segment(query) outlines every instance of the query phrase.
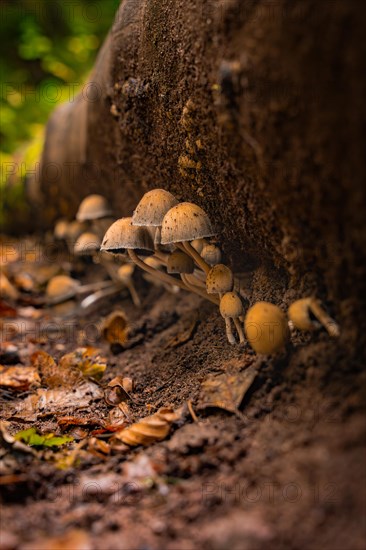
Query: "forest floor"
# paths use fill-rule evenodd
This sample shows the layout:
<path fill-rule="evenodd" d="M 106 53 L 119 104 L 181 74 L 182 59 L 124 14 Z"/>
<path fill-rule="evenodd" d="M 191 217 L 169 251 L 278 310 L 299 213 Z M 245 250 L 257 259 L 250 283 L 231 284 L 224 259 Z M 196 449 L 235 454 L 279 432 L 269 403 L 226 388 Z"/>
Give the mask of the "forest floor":
<path fill-rule="evenodd" d="M 5 550 L 55 549 L 86 550 L 164 549 L 175 550 L 263 550 L 302 549 L 365 550 L 366 495 L 364 391 L 366 374 L 359 361 L 350 358 L 339 343 L 322 332 L 306 335 L 293 332 L 291 345 L 285 353 L 265 358 L 256 356 L 247 344 L 231 346 L 226 341 L 224 322 L 215 306 L 183 291 L 176 294 L 146 283 L 138 273 L 135 280 L 143 306 L 135 308 L 126 292 L 105 302 L 90 314 L 61 316 L 58 310 L 39 307 L 43 292 L 21 292 L 15 300 L 1 301 L 2 325 L 0 396 L 2 409 L 0 472 L 2 495 L 0 547 Z M 50 374 L 39 358 L 51 356 L 58 365 L 63 356 L 85 346 L 93 346 L 97 365 L 106 360 L 107 368 L 98 383 L 82 378 L 73 383 L 74 366 L 63 382 L 57 379 L 62 369 Z M 165 407 L 176 411 L 167 436 L 147 446 L 130 447 L 117 438 L 121 430 Z M 121 346 L 111 345 L 101 336 L 100 323 L 111 311 L 122 308 L 129 324 L 129 337 Z M 51 432 L 59 436 L 71 435 L 73 441 L 48 447 L 45 442 L 33 447 L 12 438 L 20 431 L 35 428 L 41 436 Z M 117 376 L 133 379 L 133 390 L 123 396 L 122 407 L 107 404 L 104 391 L 108 383 Z M 84 284 L 100 275 L 99 267 L 80 263 L 72 271 Z M 27 272 L 28 263 L 17 261 L 6 267 L 11 282 L 27 285 L 17 271 Z M 20 381 L 19 369 L 31 367 Z M 78 397 L 68 402 L 71 391 Z M 63 266 L 62 261 L 48 264 Z"/>

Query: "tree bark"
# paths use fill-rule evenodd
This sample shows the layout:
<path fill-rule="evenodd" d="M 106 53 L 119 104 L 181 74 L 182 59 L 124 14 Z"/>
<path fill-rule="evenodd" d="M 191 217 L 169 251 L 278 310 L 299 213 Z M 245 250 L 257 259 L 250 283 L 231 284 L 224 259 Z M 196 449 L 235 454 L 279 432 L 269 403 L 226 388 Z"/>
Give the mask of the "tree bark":
<path fill-rule="evenodd" d="M 255 270 L 252 281 L 253 299 L 264 299 L 273 293 L 283 300 L 314 292 L 330 302 L 334 313 L 349 329 L 361 321 L 360 302 L 365 294 L 365 189 L 366 171 L 363 141 L 366 95 L 364 21 L 366 5 L 356 0 L 260 1 L 124 0 L 87 84 L 75 101 L 57 109 L 49 121 L 40 182 L 41 198 L 48 207 L 45 219 L 49 223 L 62 215 L 73 216 L 81 199 L 91 192 L 103 193 L 112 202 L 117 216 L 130 215 L 139 198 L 150 188 L 163 186 L 179 198 L 196 202 L 208 212 L 218 229 L 218 238 L 228 261 L 236 270 Z"/>

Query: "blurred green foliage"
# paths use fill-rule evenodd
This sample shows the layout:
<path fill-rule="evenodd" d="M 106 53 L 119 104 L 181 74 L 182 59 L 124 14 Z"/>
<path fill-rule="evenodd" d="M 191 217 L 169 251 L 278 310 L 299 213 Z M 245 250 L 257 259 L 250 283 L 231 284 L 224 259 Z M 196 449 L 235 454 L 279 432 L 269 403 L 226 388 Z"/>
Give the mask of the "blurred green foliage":
<path fill-rule="evenodd" d="M 1 111 L 0 150 L 6 154 L 11 154 L 25 141 L 37 136 L 50 113 L 57 103 L 72 98 L 92 67 L 98 50 L 113 21 L 120 0 L 7 0 L 0 1 L 0 32 L 2 47 L 0 62 L 1 86 Z"/>
<path fill-rule="evenodd" d="M 113 21 L 121 0 L 0 0 L 0 34 L 1 38 L 0 71 L 1 96 L 0 101 L 0 193 L 1 197 L 0 224 L 9 225 L 9 219 L 24 219 L 28 205 L 23 199 L 27 171 L 34 172 L 42 151 L 45 125 L 49 115 L 58 103 L 72 100 L 80 89 L 94 63 L 98 51 Z"/>

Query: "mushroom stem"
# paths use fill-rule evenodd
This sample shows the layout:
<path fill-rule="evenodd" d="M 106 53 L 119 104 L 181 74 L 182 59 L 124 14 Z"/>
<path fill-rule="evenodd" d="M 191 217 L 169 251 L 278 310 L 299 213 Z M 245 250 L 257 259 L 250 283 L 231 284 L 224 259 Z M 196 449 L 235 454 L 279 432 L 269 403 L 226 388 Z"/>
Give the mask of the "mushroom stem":
<path fill-rule="evenodd" d="M 240 343 L 245 343 L 245 339 L 243 329 L 238 318 L 234 318 L 233 320 L 238 334 Z"/>
<path fill-rule="evenodd" d="M 230 318 L 225 318 L 226 332 L 227 338 L 230 344 L 233 345 L 236 343 L 234 335 L 233 336 L 231 325 Z"/>
<path fill-rule="evenodd" d="M 113 282 L 109 280 L 107 281 L 101 281 L 94 283 L 87 284 L 80 287 L 76 290 L 76 294 L 84 294 L 95 291 L 115 286 Z"/>
<path fill-rule="evenodd" d="M 133 303 L 136 307 L 140 307 L 141 305 L 141 301 L 139 297 L 133 282 L 131 278 L 130 280 L 128 280 L 124 281 L 124 283 L 128 289 L 130 293 Z"/>
<path fill-rule="evenodd" d="M 311 311 L 319 321 L 325 328 L 331 337 L 338 337 L 340 334 L 340 330 L 339 326 L 333 318 L 331 318 L 321 306 L 320 301 L 315 299 L 311 299 L 309 303 L 309 307 Z"/>
<path fill-rule="evenodd" d="M 204 298 L 209 301 L 210 301 L 216 305 L 219 305 L 219 301 L 212 296 L 208 295 L 202 288 L 194 285 L 190 283 L 187 279 L 186 274 L 181 273 L 181 278 L 184 283 L 187 287 L 190 290 L 194 293 Z"/>
<path fill-rule="evenodd" d="M 168 256 L 169 255 L 157 250 L 154 251 L 154 256 L 165 265 L 167 264 Z"/>
<path fill-rule="evenodd" d="M 85 315 L 85 310 L 88 310 L 98 302 L 104 299 L 120 293 L 123 289 L 122 285 L 113 284 L 108 288 L 103 289 L 91 294 L 82 300 L 79 307 L 81 312 Z"/>
<path fill-rule="evenodd" d="M 186 241 L 182 243 L 182 244 L 186 252 L 193 258 L 196 263 L 205 273 L 207 275 L 211 268 L 191 245 L 188 241 Z"/>
<path fill-rule="evenodd" d="M 139 267 L 154 277 L 168 284 L 178 286 L 184 290 L 189 291 L 189 290 L 182 280 L 176 279 L 165 273 L 159 271 L 148 265 L 142 260 L 139 258 L 133 249 L 128 249 L 129 256 L 134 263 Z"/>

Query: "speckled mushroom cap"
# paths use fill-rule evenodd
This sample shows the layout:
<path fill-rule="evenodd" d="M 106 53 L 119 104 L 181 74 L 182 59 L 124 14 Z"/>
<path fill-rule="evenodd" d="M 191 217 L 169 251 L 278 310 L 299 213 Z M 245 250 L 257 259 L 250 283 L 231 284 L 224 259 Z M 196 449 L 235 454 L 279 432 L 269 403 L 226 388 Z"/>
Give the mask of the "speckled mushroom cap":
<path fill-rule="evenodd" d="M 164 217 L 162 224 L 161 235 L 161 242 L 163 245 L 178 242 L 190 241 L 201 238 L 213 236 L 215 232 L 207 215 L 200 207 L 192 203 L 184 202 L 175 206 L 168 211 Z"/>
<path fill-rule="evenodd" d="M 47 285 L 46 290 L 46 295 L 49 300 L 60 299 L 67 299 L 73 297 L 76 293 L 80 285 L 79 281 L 65 275 L 59 275 L 50 279 Z"/>
<path fill-rule="evenodd" d="M 232 271 L 228 267 L 223 264 L 217 264 L 211 268 L 207 275 L 206 282 L 206 289 L 208 294 L 214 294 L 230 292 L 232 291 L 234 283 L 234 279 Z"/>
<path fill-rule="evenodd" d="M 154 250 L 154 244 L 151 236 L 145 227 L 139 226 L 132 226 L 132 217 L 126 217 L 118 220 L 112 224 L 105 234 L 103 240 L 101 247 L 101 251 L 110 252 L 116 254 L 125 254 L 127 249 L 133 249 L 138 255 L 150 255 Z"/>
<path fill-rule="evenodd" d="M 91 255 L 100 249 L 101 243 L 101 239 L 95 234 L 91 232 L 85 232 L 79 237 L 74 246 L 74 251 L 75 255 L 86 256 Z"/>
<path fill-rule="evenodd" d="M 193 273 L 194 269 L 194 263 L 193 259 L 182 251 L 177 250 L 170 254 L 167 263 L 167 272 L 171 274 L 176 274 L 174 273 L 183 274 L 189 274 Z"/>
<path fill-rule="evenodd" d="M 157 227 L 162 225 L 162 222 L 165 215 L 172 207 L 178 204 L 178 200 L 169 192 L 163 189 L 155 189 L 146 193 L 139 202 L 133 214 L 132 219 L 133 225 L 149 226 L 153 226 Z"/>
<path fill-rule="evenodd" d="M 80 221 L 85 221 L 94 220 L 100 218 L 106 217 L 111 215 L 111 209 L 107 201 L 103 196 L 96 194 L 92 194 L 83 199 L 79 207 L 78 211 L 76 215 L 76 219 Z"/>
<path fill-rule="evenodd" d="M 243 314 L 243 306 L 240 298 L 236 292 L 228 292 L 223 295 L 220 301 L 220 312 L 223 318 L 237 318 Z"/>

